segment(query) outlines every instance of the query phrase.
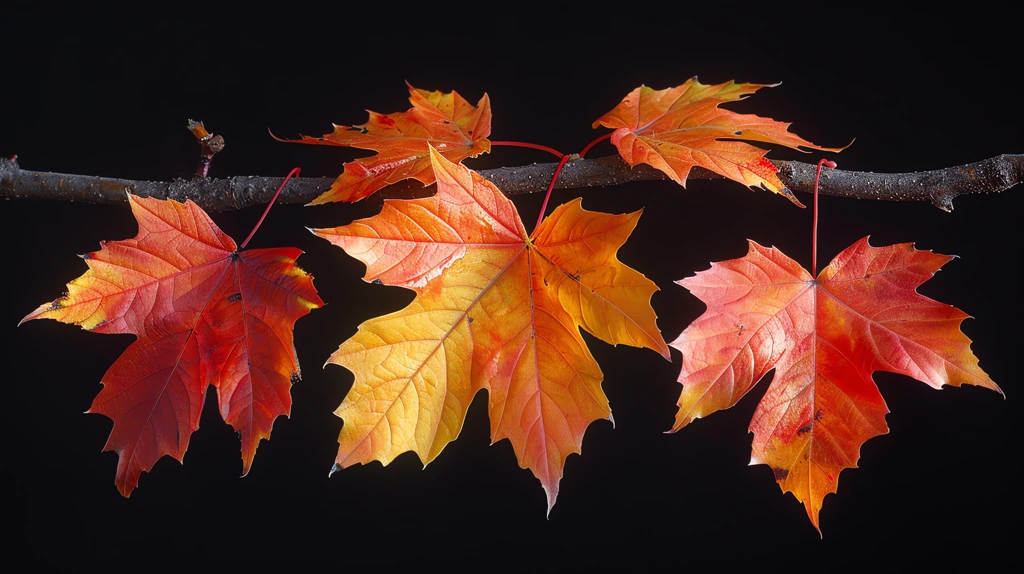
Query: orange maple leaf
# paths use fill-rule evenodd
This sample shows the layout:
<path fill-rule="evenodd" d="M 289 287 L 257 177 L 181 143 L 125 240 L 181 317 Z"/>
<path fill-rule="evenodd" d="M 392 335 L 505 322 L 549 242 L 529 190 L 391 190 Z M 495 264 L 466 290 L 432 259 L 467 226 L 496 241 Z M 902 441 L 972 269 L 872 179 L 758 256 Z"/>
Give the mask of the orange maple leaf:
<path fill-rule="evenodd" d="M 119 453 L 115 484 L 126 498 L 138 484 L 139 478 L 167 453 L 181 462 L 193 431 L 197 430 L 208 384 L 217 388 L 221 415 L 240 435 L 244 475 L 248 473 L 260 439 L 268 439 L 276 416 L 290 413 L 290 386 L 301 376 L 292 340 L 293 322 L 323 304 L 312 285 L 312 278 L 294 263 L 302 251 L 292 248 L 242 250 L 194 203 L 129 196 L 129 201 L 140 228 L 134 239 L 101 243 L 101 250 L 83 256 L 90 270 L 69 284 L 67 295 L 42 305 L 21 321 L 49 318 L 105 334 L 130 333 L 138 336 L 103 376 L 103 388 L 88 411 L 107 415 L 115 424 L 104 449 Z"/>
<path fill-rule="evenodd" d="M 343 172 L 328 190 L 308 205 L 317 205 L 332 202 L 353 202 L 358 201 L 393 183 L 412 178 L 426 185 L 435 182 L 428 149 L 434 147 L 449 160 L 457 163 L 468 157 L 475 157 L 490 150 L 491 111 L 488 97 L 485 93 L 475 107 L 453 91 L 447 94 L 416 89 L 409 85 L 411 110 L 386 115 L 369 111 L 369 120 L 364 124 L 352 126 L 334 125 L 334 131 L 319 138 L 303 136 L 298 140 L 280 140 L 298 143 L 352 147 L 377 151 L 377 155 L 346 163 Z"/>
<path fill-rule="evenodd" d="M 594 420 L 612 417 L 601 383 L 603 375 L 580 334 L 580 327 L 606 342 L 650 348 L 670 358 L 649 301 L 657 285 L 618 260 L 615 253 L 635 228 L 640 213 L 613 215 L 583 210 L 579 200 L 560 206 L 528 237 L 513 203 L 486 179 L 430 150 L 439 189 L 434 197 L 412 200 L 388 200 L 379 215 L 333 229 L 313 230 L 367 265 L 366 280 L 412 288 L 418 295 L 407 308 L 368 321 L 328 359 L 354 372 L 356 382 L 335 414 L 344 419 L 335 469 L 377 460 L 387 464 L 402 452 L 414 451 L 426 466 L 461 431 L 466 411 L 478 389 L 488 389 L 492 442 L 509 438 L 522 467 L 531 469 L 547 491 L 548 511 L 555 502 L 566 456 L 579 452 L 585 428 Z"/>
<path fill-rule="evenodd" d="M 702 417 L 734 405 L 773 367 L 777 372 L 755 413 L 748 431 L 754 434 L 751 464 L 768 464 L 784 492 L 792 492 L 803 504 L 815 528 L 824 496 L 835 491 L 841 470 L 856 467 L 862 443 L 888 431 L 884 416 L 889 412 L 872 378 L 873 371 L 884 370 L 913 377 L 931 386 L 971 384 L 1002 392 L 981 369 L 959 324 L 968 316 L 958 309 L 917 294 L 916 288 L 953 257 L 915 249 L 911 243 L 872 248 L 865 237 L 842 252 L 814 280 L 804 268 L 775 248 L 764 248 L 751 240 L 747 256 L 714 264 L 710 269 L 678 282 L 707 304 L 709 309 L 670 344 L 682 352 L 683 364 L 679 380 L 683 385 L 673 432 Z"/>
<path fill-rule="evenodd" d="M 614 129 L 610 139 L 629 166 L 645 163 L 659 170 L 684 187 L 691 168 L 699 166 L 752 188 L 761 187 L 784 196 L 797 205 L 803 206 L 777 176 L 778 168 L 764 157 L 767 150 L 736 140 L 744 140 L 778 144 L 802 151 L 801 147 L 836 153 L 846 148 L 826 148 L 818 146 L 788 131 L 789 124 L 750 114 L 740 114 L 717 107 L 722 103 L 740 100 L 764 87 L 773 87 L 779 84 L 770 85 L 728 82 L 716 85 L 705 85 L 692 78 L 679 86 L 658 91 L 642 86 L 632 91 L 612 110 L 594 122 L 593 127 L 603 126 Z"/>

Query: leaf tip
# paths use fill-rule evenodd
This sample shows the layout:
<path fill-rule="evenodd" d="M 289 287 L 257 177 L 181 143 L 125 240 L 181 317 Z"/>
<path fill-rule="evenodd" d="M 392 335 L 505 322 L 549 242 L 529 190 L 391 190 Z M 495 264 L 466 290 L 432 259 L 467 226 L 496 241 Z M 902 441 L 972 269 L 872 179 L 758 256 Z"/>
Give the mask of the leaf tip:
<path fill-rule="evenodd" d="M 806 208 L 806 206 L 796 198 L 795 194 L 787 187 L 783 187 L 777 192 L 798 207 L 802 208 Z M 761 184 L 762 189 L 766 191 L 772 191 L 763 184 Z"/>
<path fill-rule="evenodd" d="M 268 126 L 267 131 L 271 138 L 279 142 L 289 143 L 290 142 L 295 141 L 293 140 L 289 140 L 280 138 L 275 135 L 269 127 Z"/>
<path fill-rule="evenodd" d="M 340 463 L 335 462 L 328 474 L 328 478 L 329 478 L 337 471 L 342 469 L 343 468 L 340 464 Z"/>
<path fill-rule="evenodd" d="M 823 151 L 828 151 L 836 153 L 843 151 L 849 148 L 856 141 L 856 137 L 853 137 L 849 143 L 844 146 L 837 148 L 823 148 Z M 831 168 L 834 169 L 836 168 Z"/>
<path fill-rule="evenodd" d="M 440 165 L 440 160 L 444 160 L 447 161 L 437 150 L 433 145 L 428 142 L 427 147 L 428 145 L 429 154 L 431 159 L 431 163 L 435 166 Z"/>
<path fill-rule="evenodd" d="M 662 338 L 659 353 L 663 358 L 671 363 L 672 361 L 670 347 Z"/>
<path fill-rule="evenodd" d="M 990 387 L 991 389 L 992 390 L 1000 394 L 1004 401 L 1005 399 L 1006 401 L 1006 396 L 1004 391 L 994 382 L 992 382 L 992 387 Z"/>
<path fill-rule="evenodd" d="M 546 512 L 545 516 L 546 520 L 550 520 L 550 515 L 557 498 L 558 489 L 557 484 L 550 490 L 546 484 L 544 487 L 547 498 L 547 505 Z"/>

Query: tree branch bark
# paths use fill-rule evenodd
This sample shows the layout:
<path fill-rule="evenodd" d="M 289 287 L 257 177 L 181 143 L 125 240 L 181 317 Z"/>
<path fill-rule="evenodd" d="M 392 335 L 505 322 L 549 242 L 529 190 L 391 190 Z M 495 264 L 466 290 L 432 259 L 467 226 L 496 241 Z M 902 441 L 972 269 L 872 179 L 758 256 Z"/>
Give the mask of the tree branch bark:
<path fill-rule="evenodd" d="M 159 198 L 191 199 L 210 212 L 235 210 L 267 203 L 283 180 L 278 177 L 241 176 L 220 179 L 200 178 L 167 182 L 152 182 L 22 170 L 15 160 L 0 159 L 0 197 L 7 199 L 43 199 L 106 204 L 126 203 L 126 193 Z M 1005 154 L 970 164 L 929 171 L 892 174 L 838 170 L 824 171 L 819 190 L 820 194 L 844 197 L 896 201 L 929 201 L 944 211 L 953 210 L 952 200 L 960 195 L 1001 192 L 1024 181 L 1024 154 Z M 609 186 L 635 181 L 668 179 L 663 173 L 645 165 L 631 168 L 616 155 L 597 159 L 578 159 L 567 163 L 556 185 L 557 189 Z M 556 166 L 556 162 L 485 170 L 478 172 L 509 195 L 544 192 Z M 816 165 L 793 161 L 775 161 L 780 178 L 791 191 L 812 193 Z M 334 180 L 330 178 L 293 178 L 278 200 L 285 203 L 307 203 L 328 189 Z M 390 186 L 373 197 L 396 198 L 422 197 L 433 193 L 433 186 L 423 187 L 413 179 Z M 720 175 L 695 167 L 687 179 L 721 179 Z"/>

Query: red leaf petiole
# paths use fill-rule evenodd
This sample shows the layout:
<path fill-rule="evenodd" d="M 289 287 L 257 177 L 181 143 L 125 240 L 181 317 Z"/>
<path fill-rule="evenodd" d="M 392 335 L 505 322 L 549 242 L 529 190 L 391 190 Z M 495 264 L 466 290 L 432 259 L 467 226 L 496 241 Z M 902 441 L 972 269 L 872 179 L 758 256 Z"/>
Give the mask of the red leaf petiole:
<path fill-rule="evenodd" d="M 295 167 L 289 172 L 280 186 L 268 204 L 262 215 L 250 233 L 242 243 L 239 248 L 239 251 L 245 248 L 248 243 L 252 238 L 261 225 L 283 189 L 290 179 L 301 172 L 301 168 Z"/>
<path fill-rule="evenodd" d="M 812 276 L 817 278 L 817 269 L 816 265 L 817 257 L 817 240 L 818 218 L 818 192 L 820 175 L 823 166 L 835 169 L 837 166 L 836 162 L 822 158 L 817 164 L 817 168 L 814 186 L 813 209 L 812 242 Z"/>
<path fill-rule="evenodd" d="M 593 147 L 597 144 L 607 139 L 611 138 L 614 132 L 611 132 L 597 138 L 591 142 L 587 144 L 579 154 L 581 158 L 585 156 L 589 151 Z"/>

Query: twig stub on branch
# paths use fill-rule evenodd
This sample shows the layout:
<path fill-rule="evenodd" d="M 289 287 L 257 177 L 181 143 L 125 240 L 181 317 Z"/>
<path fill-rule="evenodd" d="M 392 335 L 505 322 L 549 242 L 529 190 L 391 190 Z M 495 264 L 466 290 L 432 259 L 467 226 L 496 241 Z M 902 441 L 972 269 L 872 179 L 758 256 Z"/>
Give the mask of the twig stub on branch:
<path fill-rule="evenodd" d="M 206 129 L 202 121 L 197 121 L 189 119 L 186 126 L 193 134 L 197 139 L 200 145 L 200 158 L 195 175 L 202 178 L 206 178 L 214 155 L 224 149 L 225 145 L 225 141 L 222 136 L 209 133 Z"/>

